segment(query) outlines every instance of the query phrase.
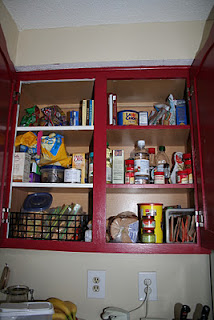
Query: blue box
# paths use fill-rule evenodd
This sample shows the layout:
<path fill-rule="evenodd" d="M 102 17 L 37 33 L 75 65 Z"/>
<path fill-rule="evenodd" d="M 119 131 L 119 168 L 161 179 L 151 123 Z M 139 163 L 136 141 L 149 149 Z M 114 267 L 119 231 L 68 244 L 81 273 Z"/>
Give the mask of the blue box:
<path fill-rule="evenodd" d="M 186 106 L 186 101 L 184 100 L 176 100 L 176 124 L 179 125 L 187 125 L 187 121 Z"/>

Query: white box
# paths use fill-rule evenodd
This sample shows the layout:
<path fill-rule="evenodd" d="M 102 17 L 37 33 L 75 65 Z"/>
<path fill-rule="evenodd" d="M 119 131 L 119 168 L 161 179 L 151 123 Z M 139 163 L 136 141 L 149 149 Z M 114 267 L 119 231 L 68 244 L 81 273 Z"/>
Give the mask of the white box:
<path fill-rule="evenodd" d="M 14 158 L 13 173 L 13 181 L 20 182 L 29 182 L 30 167 L 31 161 L 31 157 L 28 153 L 20 152 L 15 152 Z"/>
<path fill-rule="evenodd" d="M 4 303 L 0 304 L 0 320 L 12 320 L 10 319 L 22 320 L 26 319 L 27 320 L 51 320 L 54 313 L 53 305 L 51 303 L 47 302 L 25 302 L 21 303 Z"/>
<path fill-rule="evenodd" d="M 112 183 L 115 184 L 124 184 L 124 150 L 120 150 L 122 149 L 118 150 L 113 150 L 113 162 L 112 179 Z"/>

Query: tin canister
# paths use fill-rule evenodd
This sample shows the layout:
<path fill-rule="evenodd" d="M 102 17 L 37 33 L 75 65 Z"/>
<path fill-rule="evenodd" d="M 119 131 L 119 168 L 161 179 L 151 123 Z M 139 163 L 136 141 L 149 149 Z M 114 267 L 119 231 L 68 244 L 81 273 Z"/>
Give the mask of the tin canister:
<path fill-rule="evenodd" d="M 155 222 L 155 227 L 154 231 L 155 235 L 155 243 L 162 243 L 163 241 L 162 221 L 162 218 L 163 204 L 157 203 L 139 203 L 138 206 L 138 216 L 141 222 L 143 216 L 154 216 Z M 142 223 L 140 223 L 141 227 L 141 230 L 142 228 Z M 142 230 L 141 231 L 140 229 L 140 231 L 142 235 Z"/>
<path fill-rule="evenodd" d="M 131 125 L 138 125 L 138 112 L 131 110 L 124 110 L 117 113 L 117 117 L 118 125 L 124 125 L 122 126 Z"/>
<path fill-rule="evenodd" d="M 81 183 L 81 170 L 79 169 L 73 168 L 69 168 L 71 169 L 65 169 L 64 172 L 64 182 L 75 183 Z"/>

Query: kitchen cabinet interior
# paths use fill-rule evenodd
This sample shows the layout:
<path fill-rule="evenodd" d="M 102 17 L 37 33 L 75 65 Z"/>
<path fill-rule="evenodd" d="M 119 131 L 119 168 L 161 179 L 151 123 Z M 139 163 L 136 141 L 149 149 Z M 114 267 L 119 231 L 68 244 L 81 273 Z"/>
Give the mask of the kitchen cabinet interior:
<path fill-rule="evenodd" d="M 89 152 L 93 147 L 94 157 L 94 183 L 76 184 L 68 184 L 64 183 L 54 184 L 12 182 L 11 176 L 12 172 L 13 156 L 15 149 L 11 147 L 7 178 L 6 209 L 2 220 L 1 247 L 27 248 L 81 252 L 161 253 L 209 253 L 205 246 L 201 246 L 201 226 L 197 225 L 197 243 L 152 244 L 134 243 L 114 243 L 106 241 L 106 219 L 127 210 L 137 213 L 137 203 L 148 202 L 163 203 L 164 206 L 180 205 L 184 208 L 194 208 L 199 211 L 197 179 L 195 175 L 198 171 L 197 163 L 200 156 L 195 145 L 198 123 L 195 128 L 190 91 L 190 67 L 153 67 L 86 69 L 26 72 L 16 73 L 16 89 L 19 93 L 19 101 L 10 105 L 12 113 L 17 115 L 16 120 L 12 124 L 15 137 L 29 130 L 37 132 L 42 131 L 45 135 L 51 132 L 58 132 L 64 136 L 67 153 L 80 152 Z M 92 242 L 76 241 L 70 241 L 19 239 L 12 239 L 8 237 L 8 211 L 20 211 L 23 202 L 28 193 L 48 191 L 53 195 L 53 206 L 57 206 L 69 201 L 80 203 L 92 219 L 93 225 Z M 156 185 L 148 185 L 106 184 L 106 143 L 108 142 L 111 149 L 123 149 L 126 160 L 134 147 L 135 142 L 140 139 L 145 140 L 147 148 L 152 147 L 156 148 L 160 145 L 165 145 L 167 154 L 171 160 L 174 152 L 192 152 L 194 180 L 192 184 L 180 185 L 176 184 Z M 108 93 L 117 93 L 117 103 L 118 111 L 129 109 L 150 112 L 155 104 L 165 103 L 170 92 L 176 99 L 185 99 L 188 107 L 188 125 L 162 126 L 117 126 L 108 125 L 108 112 L 107 99 Z M 78 110 L 82 99 L 94 99 L 95 103 L 94 120 L 94 126 L 31 127 L 20 127 L 20 121 L 26 108 L 37 104 L 41 110 L 44 106 L 57 105 L 66 113 L 71 110 Z"/>

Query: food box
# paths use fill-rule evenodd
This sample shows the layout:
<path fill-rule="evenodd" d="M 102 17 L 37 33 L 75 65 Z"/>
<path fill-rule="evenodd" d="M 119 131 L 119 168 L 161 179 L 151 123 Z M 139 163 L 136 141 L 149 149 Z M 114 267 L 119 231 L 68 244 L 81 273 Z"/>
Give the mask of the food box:
<path fill-rule="evenodd" d="M 187 125 L 187 121 L 186 108 L 186 104 L 185 100 L 176 100 L 176 124 L 179 125 Z"/>
<path fill-rule="evenodd" d="M 113 166 L 112 175 L 113 173 L 112 179 L 112 183 L 115 184 L 124 184 L 124 150 L 113 150 Z"/>
<path fill-rule="evenodd" d="M 20 152 L 15 152 L 14 160 L 13 173 L 13 181 L 16 182 L 29 182 L 30 178 L 29 177 L 30 173 L 31 157 L 28 153 Z"/>
<path fill-rule="evenodd" d="M 81 183 L 85 183 L 86 174 L 85 176 L 86 168 L 86 157 L 85 153 L 75 153 L 73 154 L 72 155 L 72 168 L 79 169 L 81 170 Z"/>
<path fill-rule="evenodd" d="M 0 320 L 12 320 L 10 319 L 22 320 L 26 319 L 27 320 L 35 319 L 40 320 L 51 320 L 54 313 L 54 310 L 52 304 L 48 302 L 25 302 L 21 303 L 4 303 L 0 304 Z"/>

